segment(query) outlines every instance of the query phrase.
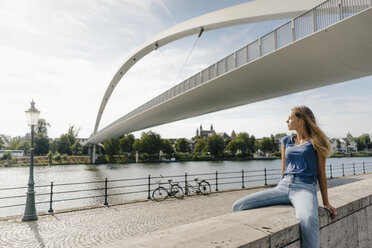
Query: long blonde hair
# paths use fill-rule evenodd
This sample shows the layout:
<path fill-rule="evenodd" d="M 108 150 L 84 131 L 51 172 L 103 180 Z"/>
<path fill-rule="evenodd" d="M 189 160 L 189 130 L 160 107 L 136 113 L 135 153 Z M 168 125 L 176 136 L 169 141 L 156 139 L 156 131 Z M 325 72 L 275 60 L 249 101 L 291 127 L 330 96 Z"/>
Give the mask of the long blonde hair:
<path fill-rule="evenodd" d="M 310 138 L 310 142 L 311 142 L 315 150 L 322 155 L 322 156 L 327 157 L 331 154 L 331 147 L 329 141 L 327 137 L 319 127 L 317 126 L 314 114 L 313 113 L 307 106 L 297 106 L 299 107 L 294 107 L 292 110 L 297 117 L 305 121 L 305 127 L 308 133 Z"/>

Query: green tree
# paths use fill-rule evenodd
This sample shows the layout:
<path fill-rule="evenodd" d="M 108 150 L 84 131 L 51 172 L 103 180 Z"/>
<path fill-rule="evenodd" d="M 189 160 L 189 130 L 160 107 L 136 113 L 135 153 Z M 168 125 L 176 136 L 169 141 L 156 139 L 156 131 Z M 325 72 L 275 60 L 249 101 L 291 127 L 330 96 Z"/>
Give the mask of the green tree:
<path fill-rule="evenodd" d="M 49 165 L 52 165 L 53 163 L 53 154 L 50 150 L 47 155 Z"/>
<path fill-rule="evenodd" d="M 10 152 L 4 152 L 2 158 L 1 156 L 0 160 L 12 160 L 12 153 Z"/>
<path fill-rule="evenodd" d="M 211 154 L 216 157 L 217 157 L 223 154 L 224 148 L 224 141 L 222 137 L 216 134 L 212 135 L 207 138 L 208 149 Z"/>
<path fill-rule="evenodd" d="M 5 147 L 5 143 L 2 138 L 1 136 L 0 139 L 0 150 L 4 148 Z"/>
<path fill-rule="evenodd" d="M 29 153 L 30 149 L 30 141 L 26 140 L 20 143 L 19 144 L 17 148 L 19 150 L 23 150 L 25 155 Z"/>
<path fill-rule="evenodd" d="M 71 151 L 72 155 L 82 155 L 83 151 L 83 147 L 77 139 L 74 144 L 71 147 Z"/>
<path fill-rule="evenodd" d="M 40 118 L 38 121 L 38 123 L 35 128 L 35 133 L 37 134 L 41 134 L 47 136 L 48 131 L 48 127 L 50 127 L 50 124 L 45 121 L 47 120 Z"/>
<path fill-rule="evenodd" d="M 336 141 L 336 147 L 338 150 L 338 152 L 341 148 L 341 143 L 338 138 Z"/>
<path fill-rule="evenodd" d="M 34 149 L 34 154 L 37 155 L 46 155 L 49 151 L 49 139 L 46 135 L 42 134 L 37 134 L 35 138 Z"/>
<path fill-rule="evenodd" d="M 104 146 L 106 154 L 109 155 L 111 160 L 112 160 L 113 156 L 119 154 L 120 150 L 120 142 L 119 138 L 114 138 L 112 139 L 107 140 L 104 142 Z"/>
<path fill-rule="evenodd" d="M 244 146 L 240 148 L 239 148 L 243 154 L 247 154 L 252 153 L 256 150 L 254 149 L 255 141 L 255 137 L 253 135 L 249 136 L 249 134 L 245 132 L 241 132 L 243 133 L 239 133 L 236 138 L 244 141 Z"/>
<path fill-rule="evenodd" d="M 20 142 L 21 138 L 22 137 L 18 136 L 13 138 L 12 138 L 10 142 L 8 147 L 6 147 L 10 150 L 17 150 L 18 146 Z"/>
<path fill-rule="evenodd" d="M 177 138 L 176 145 L 176 151 L 179 152 L 183 153 L 190 152 L 190 149 L 188 140 L 185 138 L 179 138 L 178 140 Z"/>
<path fill-rule="evenodd" d="M 261 140 L 261 141 L 259 145 L 260 149 L 265 153 L 269 152 L 273 152 L 275 143 L 274 143 L 272 139 L 265 137 Z"/>
<path fill-rule="evenodd" d="M 226 149 L 230 151 L 231 153 L 235 155 L 239 149 L 241 151 L 246 150 L 246 145 L 244 141 L 244 140 L 236 138 L 232 140 L 231 140 L 227 146 Z"/>
<path fill-rule="evenodd" d="M 133 150 L 135 151 L 142 152 L 143 150 L 141 139 L 135 139 L 134 143 L 133 144 Z"/>
<path fill-rule="evenodd" d="M 225 139 L 224 140 L 224 146 L 227 150 L 227 145 L 230 143 L 232 139 L 229 137 Z"/>
<path fill-rule="evenodd" d="M 208 145 L 206 140 L 202 138 L 200 138 L 197 142 L 195 146 L 195 152 L 200 153 L 206 153 L 208 150 Z"/>
<path fill-rule="evenodd" d="M 135 139 L 133 135 L 131 134 L 129 134 L 120 138 L 120 151 L 124 153 L 126 152 L 130 153 L 133 152 L 133 146 Z"/>
<path fill-rule="evenodd" d="M 62 134 L 60 138 L 59 138 L 57 143 L 57 147 L 56 149 L 58 153 L 62 154 L 66 154 L 71 155 L 71 145 L 70 140 L 68 134 Z"/>
<path fill-rule="evenodd" d="M 146 133 L 142 133 L 141 142 L 142 147 L 142 151 L 149 154 L 155 154 L 159 153 L 162 147 L 162 144 L 160 135 L 154 132 L 150 131 Z"/>
<path fill-rule="evenodd" d="M 69 127 L 67 134 L 68 140 L 69 138 L 70 145 L 73 145 L 75 143 L 76 139 L 78 136 L 78 134 L 80 130 L 80 128 L 78 129 L 73 125 Z"/>
<path fill-rule="evenodd" d="M 169 154 L 173 153 L 174 151 L 173 146 L 170 140 L 168 139 L 162 139 L 162 149 L 161 149 L 164 153 Z"/>
<path fill-rule="evenodd" d="M 59 140 L 60 139 L 54 139 L 51 143 L 50 142 L 49 149 L 54 155 L 57 151 L 57 148 Z"/>

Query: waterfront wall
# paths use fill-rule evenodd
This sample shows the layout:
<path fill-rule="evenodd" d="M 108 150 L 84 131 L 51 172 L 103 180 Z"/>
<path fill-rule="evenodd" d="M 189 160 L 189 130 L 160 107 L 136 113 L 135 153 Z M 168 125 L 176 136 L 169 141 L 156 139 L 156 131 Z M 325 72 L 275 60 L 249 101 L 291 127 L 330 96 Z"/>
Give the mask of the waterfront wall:
<path fill-rule="evenodd" d="M 288 206 L 275 206 L 228 214 L 164 230 L 149 234 L 141 238 L 136 238 L 131 240 L 114 243 L 109 247 L 149 247 L 153 248 L 162 247 L 182 248 L 191 247 L 219 248 L 232 247 L 282 247 L 291 248 L 300 247 L 300 237 L 299 226 L 296 220 L 294 208 Z M 327 211 L 322 208 L 319 209 L 321 247 L 335 247 L 339 248 L 354 247 L 371 247 L 372 241 L 372 177 L 362 180 L 329 189 L 330 201 L 337 208 L 338 216 L 332 221 Z M 321 197 L 319 192 L 318 197 L 321 203 Z"/>

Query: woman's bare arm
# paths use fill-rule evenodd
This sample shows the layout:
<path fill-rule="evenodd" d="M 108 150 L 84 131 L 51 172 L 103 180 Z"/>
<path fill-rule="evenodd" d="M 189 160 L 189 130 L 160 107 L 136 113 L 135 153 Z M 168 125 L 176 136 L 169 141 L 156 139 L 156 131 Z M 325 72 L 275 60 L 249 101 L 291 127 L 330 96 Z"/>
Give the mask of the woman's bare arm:
<path fill-rule="evenodd" d="M 324 206 L 331 214 L 332 219 L 334 219 L 336 217 L 337 213 L 336 209 L 331 205 L 330 205 L 328 197 L 328 188 L 326 176 L 325 166 L 326 158 L 322 156 L 318 153 L 317 157 L 318 163 L 318 167 L 317 174 L 318 178 L 319 186 L 321 192 L 323 204 Z"/>
<path fill-rule="evenodd" d="M 281 149 L 282 164 L 281 173 L 281 178 L 283 175 L 283 173 L 285 169 L 285 165 L 286 161 L 285 152 L 284 146 L 282 144 Z"/>

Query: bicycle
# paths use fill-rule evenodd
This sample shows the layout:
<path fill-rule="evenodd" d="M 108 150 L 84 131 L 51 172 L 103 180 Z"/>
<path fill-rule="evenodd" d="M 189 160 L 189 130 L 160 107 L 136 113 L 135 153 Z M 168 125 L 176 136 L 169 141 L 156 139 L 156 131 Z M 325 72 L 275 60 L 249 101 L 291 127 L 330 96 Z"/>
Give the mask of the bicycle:
<path fill-rule="evenodd" d="M 162 186 L 161 187 L 161 182 L 164 177 L 161 174 L 161 179 L 158 181 L 157 182 L 159 186 L 153 191 L 152 196 L 153 200 L 158 201 L 163 201 L 169 197 L 172 196 L 178 199 L 182 199 L 184 197 L 184 193 L 182 188 L 177 184 L 179 183 L 172 183 L 172 179 L 168 179 L 169 186 L 168 189 Z"/>
<path fill-rule="evenodd" d="M 211 193 L 211 187 L 209 183 L 205 180 L 200 180 L 199 182 L 199 178 L 194 178 L 194 181 L 198 184 L 194 186 L 189 183 L 186 183 L 185 188 L 186 194 L 189 195 L 190 195 L 190 191 L 192 191 L 196 193 L 197 194 L 207 195 Z"/>

